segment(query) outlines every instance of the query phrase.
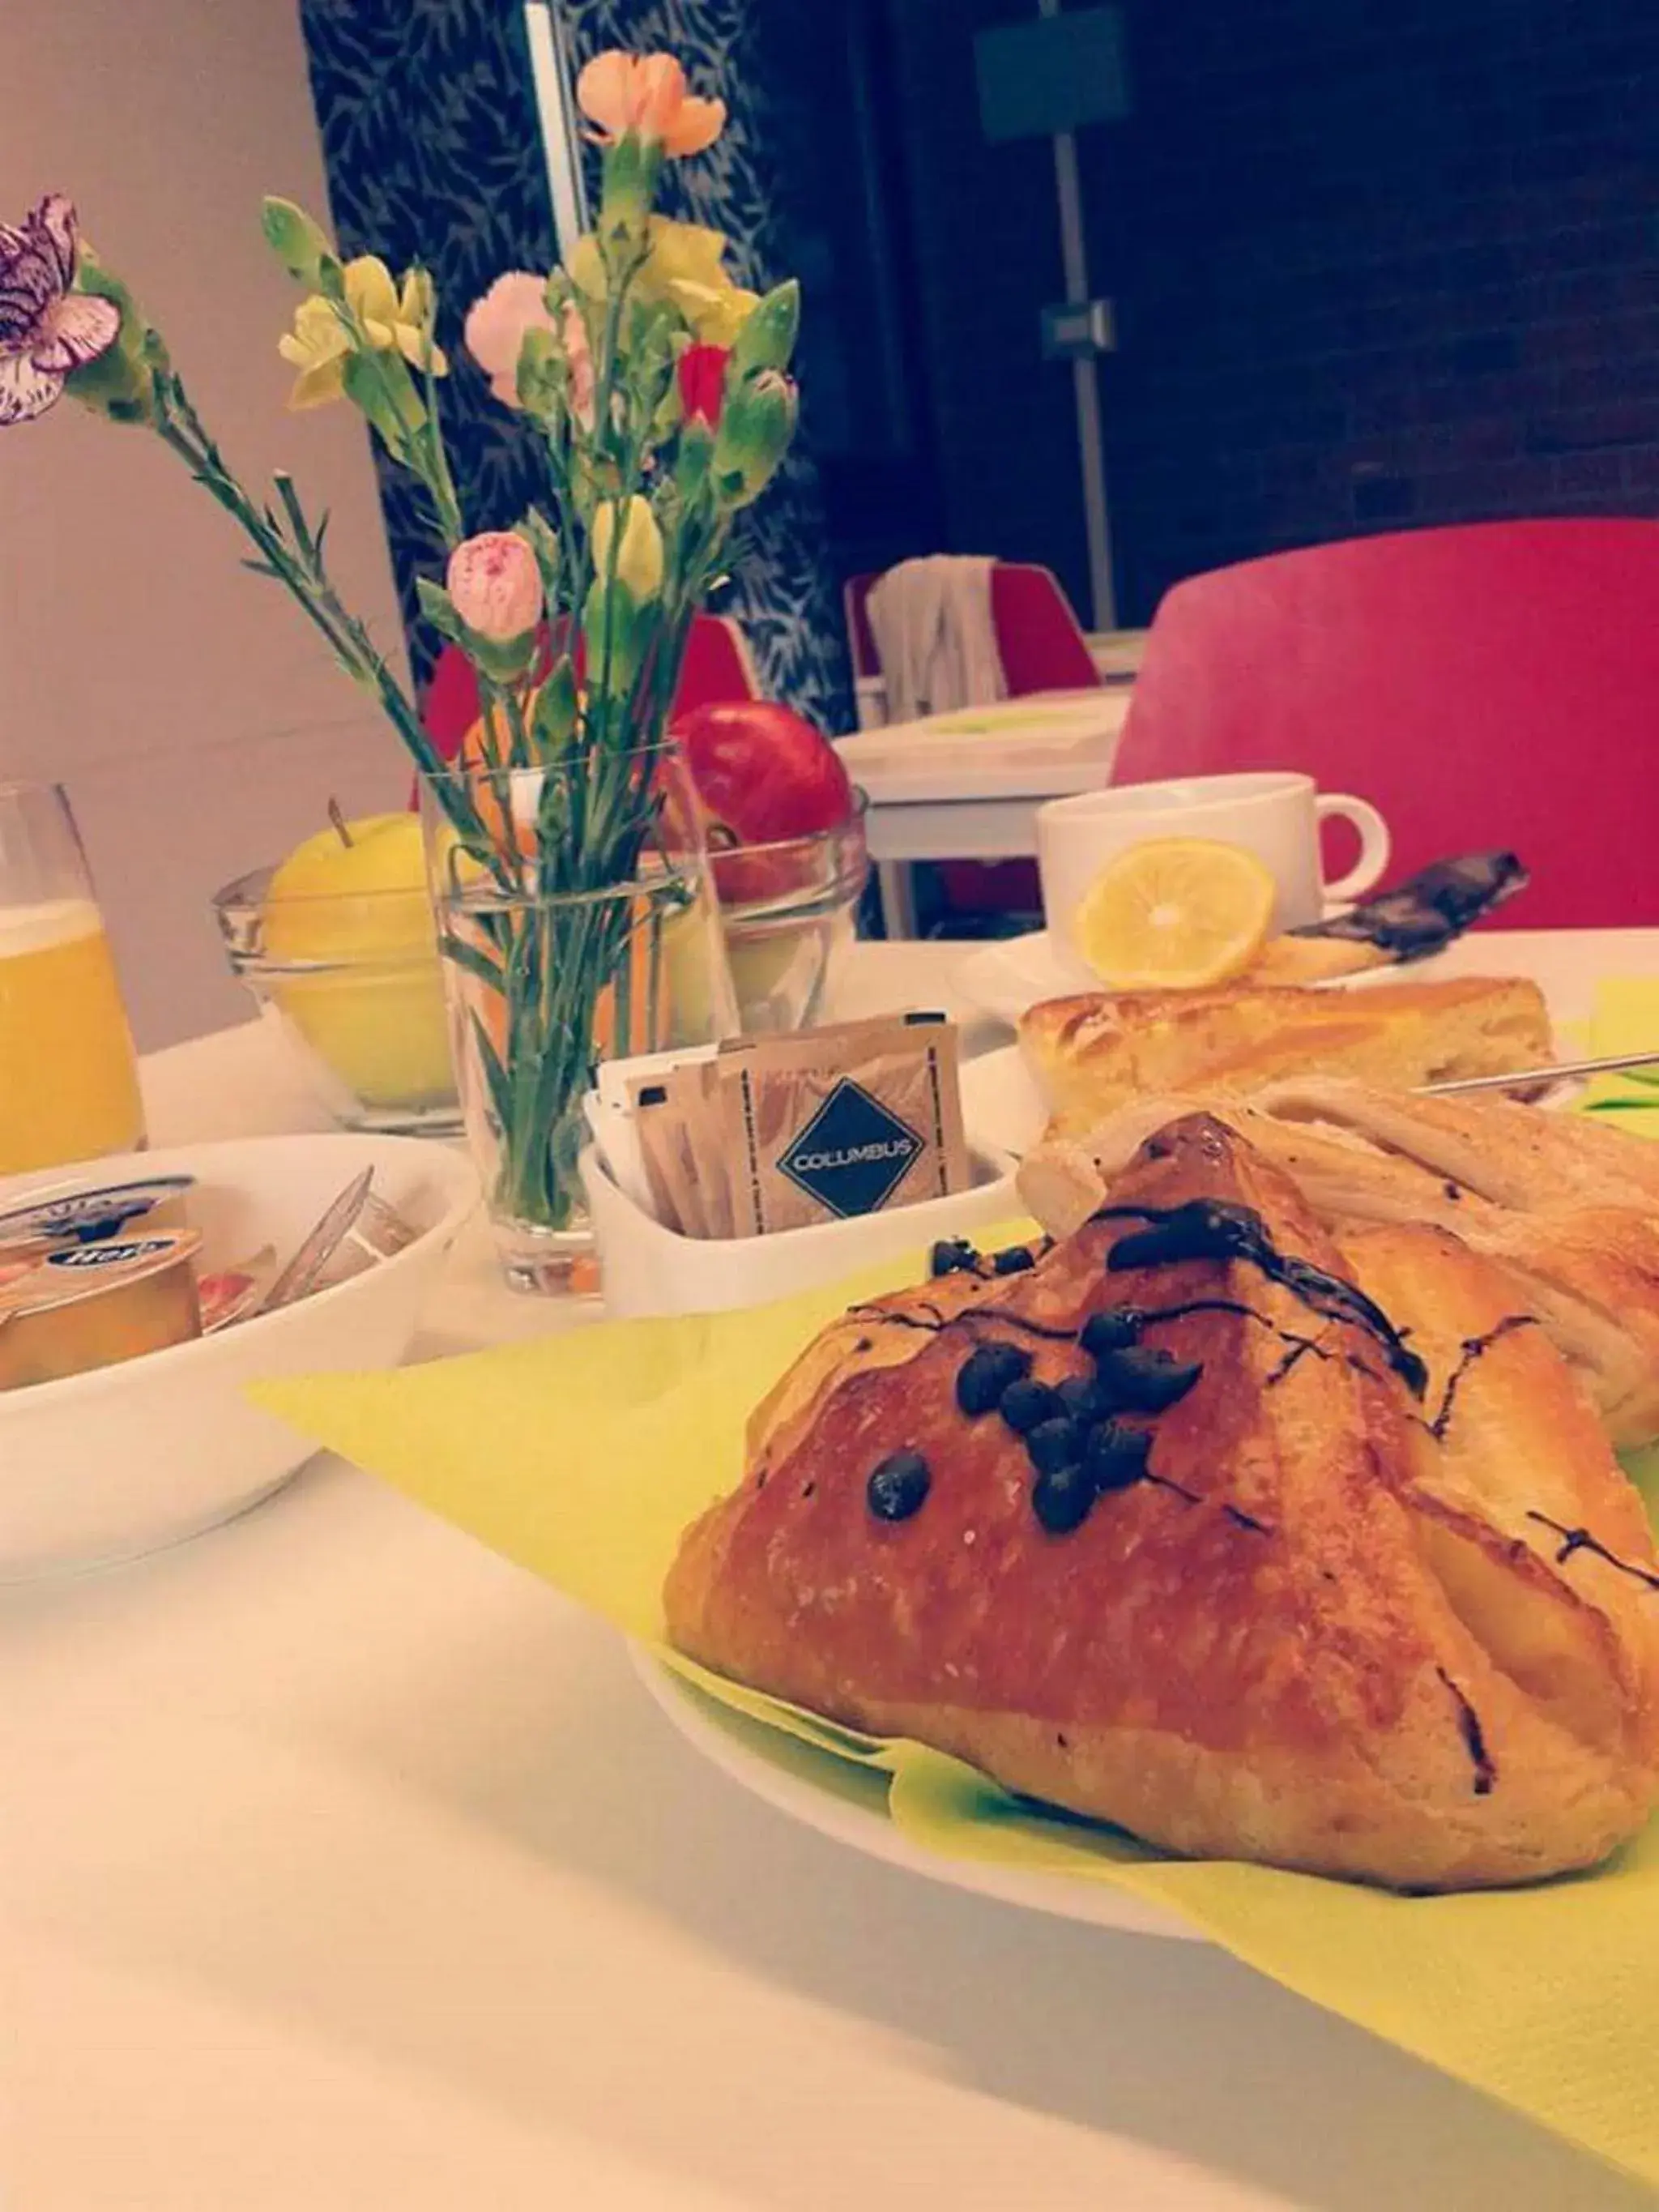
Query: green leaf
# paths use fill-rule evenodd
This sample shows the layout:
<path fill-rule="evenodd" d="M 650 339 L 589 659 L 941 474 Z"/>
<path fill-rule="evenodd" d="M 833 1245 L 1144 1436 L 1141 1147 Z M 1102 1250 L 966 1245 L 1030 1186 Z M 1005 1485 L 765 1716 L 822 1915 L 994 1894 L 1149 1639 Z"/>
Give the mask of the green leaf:
<path fill-rule="evenodd" d="M 296 544 L 307 556 L 314 556 L 317 543 L 291 478 L 284 471 L 273 471 L 273 482 Z M 267 520 L 275 522 L 267 508 Z"/>
<path fill-rule="evenodd" d="M 525 331 L 514 374 L 520 408 L 533 416 L 543 416 L 554 411 L 562 401 L 568 374 L 568 363 L 556 335 L 544 328 L 533 326 Z"/>
<path fill-rule="evenodd" d="M 447 933 L 441 940 L 441 955 L 494 990 L 499 992 L 503 987 L 502 971 L 499 965 L 472 944 Z"/>
<path fill-rule="evenodd" d="M 416 577 L 416 592 L 422 613 L 442 637 L 465 647 L 467 627 L 456 611 L 446 588 L 424 575 Z"/>
<path fill-rule="evenodd" d="M 516 527 L 516 533 L 530 546 L 536 557 L 548 604 L 551 606 L 557 605 L 562 573 L 559 539 L 555 529 L 538 507 L 532 505 Z"/>
<path fill-rule="evenodd" d="M 574 732 L 579 708 L 574 667 L 568 654 L 556 665 L 538 695 L 532 715 L 531 732 L 533 749 L 539 760 L 553 758 L 563 751 Z"/>
<path fill-rule="evenodd" d="M 476 1050 L 490 1096 L 491 1112 L 498 1127 L 505 1137 L 512 1131 L 513 1094 L 508 1078 L 480 1017 L 475 1012 L 471 1015 Z"/>

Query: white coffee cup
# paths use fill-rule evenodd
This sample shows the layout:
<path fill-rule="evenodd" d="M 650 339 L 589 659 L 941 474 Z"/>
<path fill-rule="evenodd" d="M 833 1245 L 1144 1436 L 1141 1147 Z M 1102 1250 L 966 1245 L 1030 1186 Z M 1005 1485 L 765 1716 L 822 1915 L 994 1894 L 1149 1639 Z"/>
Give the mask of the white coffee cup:
<path fill-rule="evenodd" d="M 1331 903 L 1357 898 L 1376 885 L 1388 866 L 1391 841 L 1384 818 L 1369 801 L 1350 794 L 1318 793 L 1312 777 L 1295 772 L 1250 772 L 1121 785 L 1045 803 L 1036 814 L 1038 861 L 1047 927 L 1060 947 L 1070 948 L 1072 920 L 1081 899 L 1109 860 L 1129 847 L 1158 838 L 1205 838 L 1243 848 L 1260 858 L 1274 878 L 1279 890 L 1271 927 L 1276 932 L 1320 921 Z M 1356 865 L 1335 883 L 1323 883 L 1318 825 L 1334 816 L 1352 823 L 1362 845 Z"/>

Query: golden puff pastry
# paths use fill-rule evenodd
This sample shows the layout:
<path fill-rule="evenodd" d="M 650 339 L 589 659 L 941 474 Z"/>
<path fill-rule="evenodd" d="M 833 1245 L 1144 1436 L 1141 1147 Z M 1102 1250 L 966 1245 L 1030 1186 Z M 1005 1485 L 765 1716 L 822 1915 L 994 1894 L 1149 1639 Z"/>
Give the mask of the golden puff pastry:
<path fill-rule="evenodd" d="M 1316 1072 L 1344 1073 L 1401 1089 L 1445 1079 L 1537 1066 L 1554 1058 L 1548 1015 L 1539 988 L 1528 980 L 1473 978 L 1333 989 L 1231 986 L 1211 991 L 1094 994 L 1043 1002 L 1029 1009 L 1018 1024 L 1019 1039 L 1052 1109 L 1051 1133 L 1075 1133 L 1140 1094 L 1164 1092 L 1237 1093 L 1284 1077 Z"/>
<path fill-rule="evenodd" d="M 1006 1785 L 1188 1854 L 1241 1857 L 1411 1888 L 1504 1884 L 1594 1864 L 1643 1824 L 1659 1786 L 1659 1567 L 1639 1504 L 1550 1340 L 1517 1302 L 1510 1277 L 1443 1232 L 1408 1224 L 1358 1228 L 1339 1246 L 1283 1174 L 1214 1117 L 1193 1114 L 1152 1134 L 1112 1185 L 1103 1208 L 1021 1274 L 942 1281 L 856 1308 L 809 1350 L 756 1416 L 742 1484 L 686 1532 L 664 1593 L 671 1640 L 710 1668 L 857 1727 L 911 1736 L 968 1759 Z"/>
<path fill-rule="evenodd" d="M 1534 1311 L 1586 1386 L 1615 1445 L 1638 1446 L 1659 1435 L 1659 1148 L 1584 1115 L 1548 1112 L 1497 1097 L 1438 1098 L 1398 1093 L 1338 1078 L 1297 1078 L 1236 1097 L 1146 1098 L 1121 1109 L 1085 1135 L 1045 1139 L 1021 1164 L 1018 1183 L 1028 1206 L 1052 1233 L 1066 1234 L 1087 1216 L 1150 1129 L 1182 1112 L 1207 1108 L 1291 1176 L 1322 1224 L 1403 1221 L 1441 1226 L 1510 1271 L 1517 1297 Z"/>

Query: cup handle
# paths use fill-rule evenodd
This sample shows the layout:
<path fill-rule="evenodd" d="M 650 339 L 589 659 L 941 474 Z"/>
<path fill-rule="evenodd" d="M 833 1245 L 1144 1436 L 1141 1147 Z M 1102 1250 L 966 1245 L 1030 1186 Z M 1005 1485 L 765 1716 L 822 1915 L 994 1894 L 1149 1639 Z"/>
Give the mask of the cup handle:
<path fill-rule="evenodd" d="M 1357 900 L 1376 885 L 1388 866 L 1391 848 L 1390 835 L 1384 818 L 1375 806 L 1363 798 L 1340 793 L 1316 794 L 1316 815 L 1321 823 L 1335 817 L 1350 821 L 1360 837 L 1361 849 L 1354 866 L 1339 880 L 1323 885 L 1323 898 L 1328 912 L 1334 902 Z"/>

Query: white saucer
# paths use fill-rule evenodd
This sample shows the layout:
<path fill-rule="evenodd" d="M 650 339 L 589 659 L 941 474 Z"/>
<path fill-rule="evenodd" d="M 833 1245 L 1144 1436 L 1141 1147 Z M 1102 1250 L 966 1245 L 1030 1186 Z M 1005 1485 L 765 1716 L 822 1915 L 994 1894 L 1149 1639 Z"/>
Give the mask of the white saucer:
<path fill-rule="evenodd" d="M 1030 1006 L 1047 1000 L 1101 989 L 1099 982 L 1080 959 L 1044 928 L 1017 938 L 994 939 L 975 946 L 953 969 L 951 980 L 954 993 L 975 1008 L 1012 1026 Z"/>
<path fill-rule="evenodd" d="M 1202 1931 L 1110 1883 L 948 1856 L 930 1850 L 895 1827 L 886 1811 L 886 1774 L 817 1750 L 798 1739 L 748 1719 L 705 1695 L 636 1646 L 630 1646 L 631 1662 L 644 1687 L 673 1727 L 698 1753 L 765 1803 L 856 1851 L 954 1888 L 1087 1924 L 1139 1935 L 1206 1943 Z"/>
<path fill-rule="evenodd" d="M 970 1147 L 994 1163 L 1004 1176 L 1012 1172 L 1026 1152 L 1041 1139 L 1048 1118 L 1048 1109 L 1037 1081 L 1018 1043 L 1012 1043 L 965 1060 L 960 1073 L 964 1130 Z"/>
<path fill-rule="evenodd" d="M 1100 992 L 1103 986 L 1078 955 L 1045 928 L 1015 938 L 995 939 L 975 945 L 952 969 L 951 984 L 956 994 L 978 1010 L 1013 1026 L 1031 1006 L 1053 998 Z M 1398 969 L 1386 968 L 1335 980 L 1315 988 L 1354 988 L 1386 979 L 1398 980 Z M 1433 959 L 1414 965 L 1413 975 L 1439 972 Z"/>

